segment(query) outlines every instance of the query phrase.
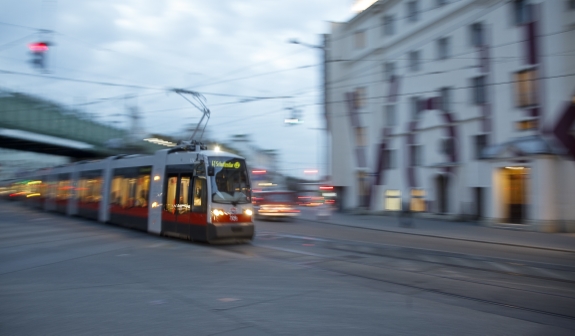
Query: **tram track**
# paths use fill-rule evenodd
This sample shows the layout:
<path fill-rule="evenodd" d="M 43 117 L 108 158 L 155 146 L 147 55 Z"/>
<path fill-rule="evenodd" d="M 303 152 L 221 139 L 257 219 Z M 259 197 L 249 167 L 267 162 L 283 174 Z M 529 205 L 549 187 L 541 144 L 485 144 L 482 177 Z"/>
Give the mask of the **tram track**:
<path fill-rule="evenodd" d="M 311 241 L 328 249 L 348 252 L 363 255 L 367 255 L 446 266 L 472 270 L 544 280 L 556 281 L 575 285 L 575 267 L 548 263 L 532 262 L 514 259 L 489 257 L 451 252 L 440 250 L 433 250 L 385 244 L 377 244 L 354 241 L 327 239 L 319 237 L 277 233 L 263 233 L 258 239 L 270 234 L 278 239 L 300 242 Z M 544 269 L 544 272 L 537 272 Z"/>
<path fill-rule="evenodd" d="M 467 302 L 464 306 L 471 304 L 473 309 L 482 310 L 549 325 L 556 325 L 575 330 L 575 316 L 568 313 L 572 311 L 575 301 L 575 296 L 552 293 L 541 290 L 537 291 L 518 287 L 526 285 L 519 282 L 512 284 L 516 286 L 507 286 L 479 279 L 474 280 L 435 274 L 364 262 L 360 259 L 351 260 L 345 256 L 332 255 L 270 245 L 269 241 L 261 242 L 257 240 L 250 246 L 230 246 L 228 250 L 239 253 L 248 252 L 261 257 L 279 262 L 306 267 L 375 282 L 400 288 L 399 292 L 415 291 L 418 296 L 428 297 L 432 299 Z M 500 272 L 495 272 L 502 276 L 517 279 L 526 277 Z M 558 281 L 555 279 L 537 278 L 536 281 Z M 445 266 L 468 269 L 461 266 L 436 264 L 441 267 Z M 421 264 L 429 264 L 424 261 L 408 259 Z M 485 272 L 486 270 L 479 269 L 478 271 Z M 454 304 L 462 304 L 455 302 L 450 302 Z"/>

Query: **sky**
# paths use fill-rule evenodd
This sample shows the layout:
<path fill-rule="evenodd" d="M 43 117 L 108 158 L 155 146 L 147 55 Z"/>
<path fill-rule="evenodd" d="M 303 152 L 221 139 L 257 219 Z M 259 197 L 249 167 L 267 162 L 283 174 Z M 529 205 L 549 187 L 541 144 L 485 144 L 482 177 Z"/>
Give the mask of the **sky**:
<path fill-rule="evenodd" d="M 353 0 L 220 0 L 216 1 L 188 0 L 82 0 L 21 0 L 1 2 L 0 7 L 0 72 L 0 82 L 0 88 L 36 95 L 91 114 L 97 121 L 128 128 L 126 106 L 137 106 L 143 117 L 142 125 L 147 133 L 180 134 L 185 125 L 200 121 L 201 113 L 169 89 L 182 88 L 202 93 L 211 112 L 208 130 L 214 140 L 225 142 L 235 134 L 249 134 L 254 144 L 263 149 L 278 150 L 282 174 L 304 178 L 303 169 L 319 169 L 321 175 L 325 174 L 325 124 L 322 116 L 321 65 L 321 50 L 288 43 L 292 38 L 313 46 L 321 43 L 321 34 L 329 33 L 329 21 L 345 21 L 352 17 Z M 28 44 L 40 40 L 53 43 L 47 55 L 48 73 L 42 73 L 31 66 Z M 291 116 L 290 108 L 298 108 L 303 124 L 288 126 L 283 121 Z"/>

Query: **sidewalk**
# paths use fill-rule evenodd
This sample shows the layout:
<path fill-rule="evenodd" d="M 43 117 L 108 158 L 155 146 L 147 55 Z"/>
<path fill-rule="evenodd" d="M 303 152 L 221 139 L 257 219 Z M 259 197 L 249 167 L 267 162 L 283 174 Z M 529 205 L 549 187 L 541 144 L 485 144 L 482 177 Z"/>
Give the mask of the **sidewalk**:
<path fill-rule="evenodd" d="M 482 226 L 472 222 L 456 222 L 452 221 L 414 217 L 412 227 L 400 227 L 397 217 L 381 215 L 357 215 L 345 213 L 332 212 L 330 218 L 318 219 L 316 215 L 318 209 L 310 208 L 302 208 L 300 219 L 328 224 L 361 228 L 371 230 L 386 231 L 406 234 L 437 237 L 441 238 L 516 246 L 527 247 L 575 253 L 575 234 L 557 233 L 547 233 L 505 229 Z"/>

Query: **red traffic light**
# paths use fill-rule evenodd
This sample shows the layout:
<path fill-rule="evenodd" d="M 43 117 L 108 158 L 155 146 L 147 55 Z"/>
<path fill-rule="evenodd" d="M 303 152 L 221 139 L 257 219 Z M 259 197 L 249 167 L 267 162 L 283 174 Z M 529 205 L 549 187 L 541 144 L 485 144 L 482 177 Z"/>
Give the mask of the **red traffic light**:
<path fill-rule="evenodd" d="M 34 53 L 42 53 L 48 51 L 48 43 L 44 42 L 33 42 L 35 43 L 30 43 L 28 46 L 31 52 L 32 51 Z"/>

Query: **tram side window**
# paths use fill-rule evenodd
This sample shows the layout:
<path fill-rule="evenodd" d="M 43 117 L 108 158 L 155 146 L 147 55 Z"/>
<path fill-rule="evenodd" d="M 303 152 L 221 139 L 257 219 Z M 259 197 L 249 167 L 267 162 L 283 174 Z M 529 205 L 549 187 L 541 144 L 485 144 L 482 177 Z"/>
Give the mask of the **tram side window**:
<path fill-rule="evenodd" d="M 53 176 L 49 176 L 51 177 L 47 177 L 47 186 L 48 198 L 55 198 L 57 193 L 57 182 L 55 182 L 55 180 Z"/>
<path fill-rule="evenodd" d="M 136 171 L 124 171 L 126 172 L 120 171 L 114 173 L 114 177 L 112 181 L 111 188 L 110 203 L 121 206 L 125 208 L 136 207 L 148 207 L 148 201 L 150 181 L 150 174 L 137 173 Z"/>
<path fill-rule="evenodd" d="M 56 185 L 57 185 L 56 190 L 56 199 L 60 200 L 64 200 L 69 199 L 72 195 L 72 190 L 73 188 L 71 184 L 71 180 L 67 177 L 61 177 L 58 181 Z"/>
<path fill-rule="evenodd" d="M 190 210 L 191 199 L 190 198 L 190 191 L 191 177 L 185 177 L 169 176 L 168 179 L 168 184 L 166 190 L 166 198 L 165 205 L 164 209 L 169 212 L 174 213 L 181 214 L 188 213 Z"/>
<path fill-rule="evenodd" d="M 207 183 L 205 178 L 200 178 L 196 177 L 194 180 L 193 189 L 193 203 L 192 212 L 205 212 L 207 209 Z"/>
<path fill-rule="evenodd" d="M 103 180 L 101 176 L 89 177 L 81 177 L 79 181 L 78 196 L 80 202 L 98 202 L 101 200 L 101 196 Z"/>
<path fill-rule="evenodd" d="M 177 182 L 177 176 L 170 176 L 172 177 L 168 177 L 167 182 L 166 194 L 166 198 L 164 202 L 165 206 L 164 210 L 173 213 L 175 212 L 176 204 L 177 204 L 176 200 Z"/>
<path fill-rule="evenodd" d="M 47 197 L 48 195 L 49 190 L 47 189 L 49 188 L 44 177 L 43 176 L 43 181 L 37 185 L 37 190 L 36 192 L 40 194 L 41 197 Z"/>
<path fill-rule="evenodd" d="M 181 177 L 180 180 L 179 198 L 178 207 L 178 213 L 181 214 L 186 213 L 190 211 L 190 202 L 189 193 L 190 181 L 190 177 Z"/>

